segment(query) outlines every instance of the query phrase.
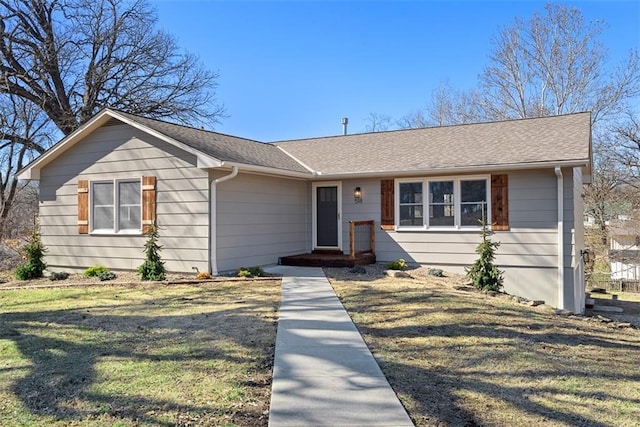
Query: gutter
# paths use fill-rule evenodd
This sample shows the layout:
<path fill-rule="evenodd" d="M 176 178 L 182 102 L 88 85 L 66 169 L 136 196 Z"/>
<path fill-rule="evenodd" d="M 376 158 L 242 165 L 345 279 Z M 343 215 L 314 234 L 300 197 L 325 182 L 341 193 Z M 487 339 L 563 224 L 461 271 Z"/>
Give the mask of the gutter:
<path fill-rule="evenodd" d="M 557 216 L 558 238 L 558 271 L 557 275 L 558 283 L 558 308 L 563 309 L 565 308 L 564 294 L 564 225 L 563 221 L 564 211 L 564 183 L 562 171 L 560 166 L 556 166 L 554 170 L 557 177 Z"/>
<path fill-rule="evenodd" d="M 210 273 L 214 276 L 218 274 L 217 261 L 217 230 L 215 226 L 216 219 L 217 193 L 216 188 L 218 184 L 232 179 L 237 176 L 239 171 L 238 166 L 232 166 L 232 171 L 227 175 L 211 180 L 210 185 L 209 198 L 210 196 L 209 229 L 209 251 Z"/>
<path fill-rule="evenodd" d="M 316 172 L 311 178 L 331 180 L 376 177 L 401 177 L 424 176 L 432 176 L 452 174 L 477 173 L 487 173 L 505 170 L 518 170 L 541 169 L 549 168 L 557 165 L 557 167 L 583 167 L 588 166 L 588 160 L 568 161 L 561 161 L 552 163 L 548 162 L 514 163 L 455 167 L 420 169 L 413 170 L 409 169 L 388 171 L 370 171 L 339 173 L 330 173 Z"/>

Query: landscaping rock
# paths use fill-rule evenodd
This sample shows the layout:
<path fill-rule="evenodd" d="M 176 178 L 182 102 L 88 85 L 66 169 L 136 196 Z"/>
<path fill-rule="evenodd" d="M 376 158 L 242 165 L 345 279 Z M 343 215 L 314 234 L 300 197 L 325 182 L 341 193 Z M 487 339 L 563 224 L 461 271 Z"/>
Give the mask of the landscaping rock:
<path fill-rule="evenodd" d="M 615 326 L 617 328 L 631 328 L 633 325 L 631 323 L 627 322 L 619 322 L 621 323 L 616 323 Z"/>
<path fill-rule="evenodd" d="M 537 306 L 545 304 L 545 301 L 541 300 L 532 300 L 528 302 L 528 305 L 533 307 L 537 307 Z"/>
<path fill-rule="evenodd" d="M 350 273 L 357 274 L 366 274 L 367 272 L 365 267 L 360 265 L 357 265 L 350 269 Z"/>
<path fill-rule="evenodd" d="M 385 273 L 387 276 L 397 278 L 410 278 L 411 276 L 406 272 L 398 270 L 386 270 Z"/>
<path fill-rule="evenodd" d="M 613 320 L 609 318 L 599 315 L 597 315 L 597 317 L 600 321 L 605 323 L 609 323 L 613 322 Z"/>
<path fill-rule="evenodd" d="M 574 314 L 571 311 L 562 309 L 558 309 L 554 312 L 559 315 L 568 316 Z"/>

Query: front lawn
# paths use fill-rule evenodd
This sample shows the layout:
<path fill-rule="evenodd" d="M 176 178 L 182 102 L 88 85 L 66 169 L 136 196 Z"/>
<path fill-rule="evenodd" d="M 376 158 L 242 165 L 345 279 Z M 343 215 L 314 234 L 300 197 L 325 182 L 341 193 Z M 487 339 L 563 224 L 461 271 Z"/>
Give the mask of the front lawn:
<path fill-rule="evenodd" d="M 601 323 L 596 319 L 579 316 L 559 316 L 549 309 L 529 307 L 500 297 L 491 297 L 473 290 L 455 289 L 455 280 L 423 277 L 416 279 L 396 279 L 336 274 L 329 269 L 332 285 L 380 363 L 382 369 L 417 426 L 466 426 L 479 425 L 502 426 L 525 425 L 574 426 L 637 426 L 640 419 L 640 333 L 638 329 L 614 327 L 615 323 Z"/>
<path fill-rule="evenodd" d="M 280 291 L 280 280 L 267 281 L 223 282 L 195 285 L 175 285 L 155 284 L 135 286 L 112 285 L 75 288 L 0 291 L 0 426 L 79 425 L 103 426 L 156 425 L 230 425 L 253 426 L 267 425 L 271 385 L 271 374 Z"/>

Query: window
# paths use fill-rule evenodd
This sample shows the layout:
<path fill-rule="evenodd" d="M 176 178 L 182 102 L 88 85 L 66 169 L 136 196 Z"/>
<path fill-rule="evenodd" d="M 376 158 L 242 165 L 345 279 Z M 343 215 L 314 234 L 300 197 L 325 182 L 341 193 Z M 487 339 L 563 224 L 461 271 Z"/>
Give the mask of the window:
<path fill-rule="evenodd" d="M 408 182 L 399 184 L 400 204 L 400 218 L 399 222 L 401 226 L 423 226 L 423 207 L 422 186 L 422 182 Z"/>
<path fill-rule="evenodd" d="M 115 180 L 117 181 L 93 182 L 91 186 L 92 226 L 92 231 L 96 232 L 125 233 L 140 232 L 142 227 L 141 214 L 142 207 L 141 200 L 141 185 L 140 180 Z"/>
<path fill-rule="evenodd" d="M 454 181 L 431 181 L 429 184 L 429 226 L 455 226 L 454 188 Z"/>
<path fill-rule="evenodd" d="M 478 226 L 481 221 L 487 221 L 487 180 L 460 180 L 460 192 L 461 226 Z"/>
<path fill-rule="evenodd" d="M 490 223 L 490 211 L 488 203 L 490 190 L 489 183 L 489 177 L 466 177 L 460 178 L 409 180 L 397 180 L 397 187 L 399 198 L 396 208 L 398 228 L 407 227 L 427 229 L 431 228 L 458 229 L 465 227 L 480 227 L 480 220 L 484 220 Z M 428 197 L 423 197 L 423 189 L 428 190 Z M 422 212 L 427 212 L 426 217 Z"/>

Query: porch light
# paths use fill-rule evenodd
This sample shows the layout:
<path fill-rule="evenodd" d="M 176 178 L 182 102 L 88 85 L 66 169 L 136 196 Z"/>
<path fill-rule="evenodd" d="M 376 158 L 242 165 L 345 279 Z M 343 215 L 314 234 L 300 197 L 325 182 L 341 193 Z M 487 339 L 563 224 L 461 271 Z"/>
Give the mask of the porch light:
<path fill-rule="evenodd" d="M 354 190 L 354 202 L 357 203 L 362 203 L 362 192 L 361 187 L 356 187 Z"/>

